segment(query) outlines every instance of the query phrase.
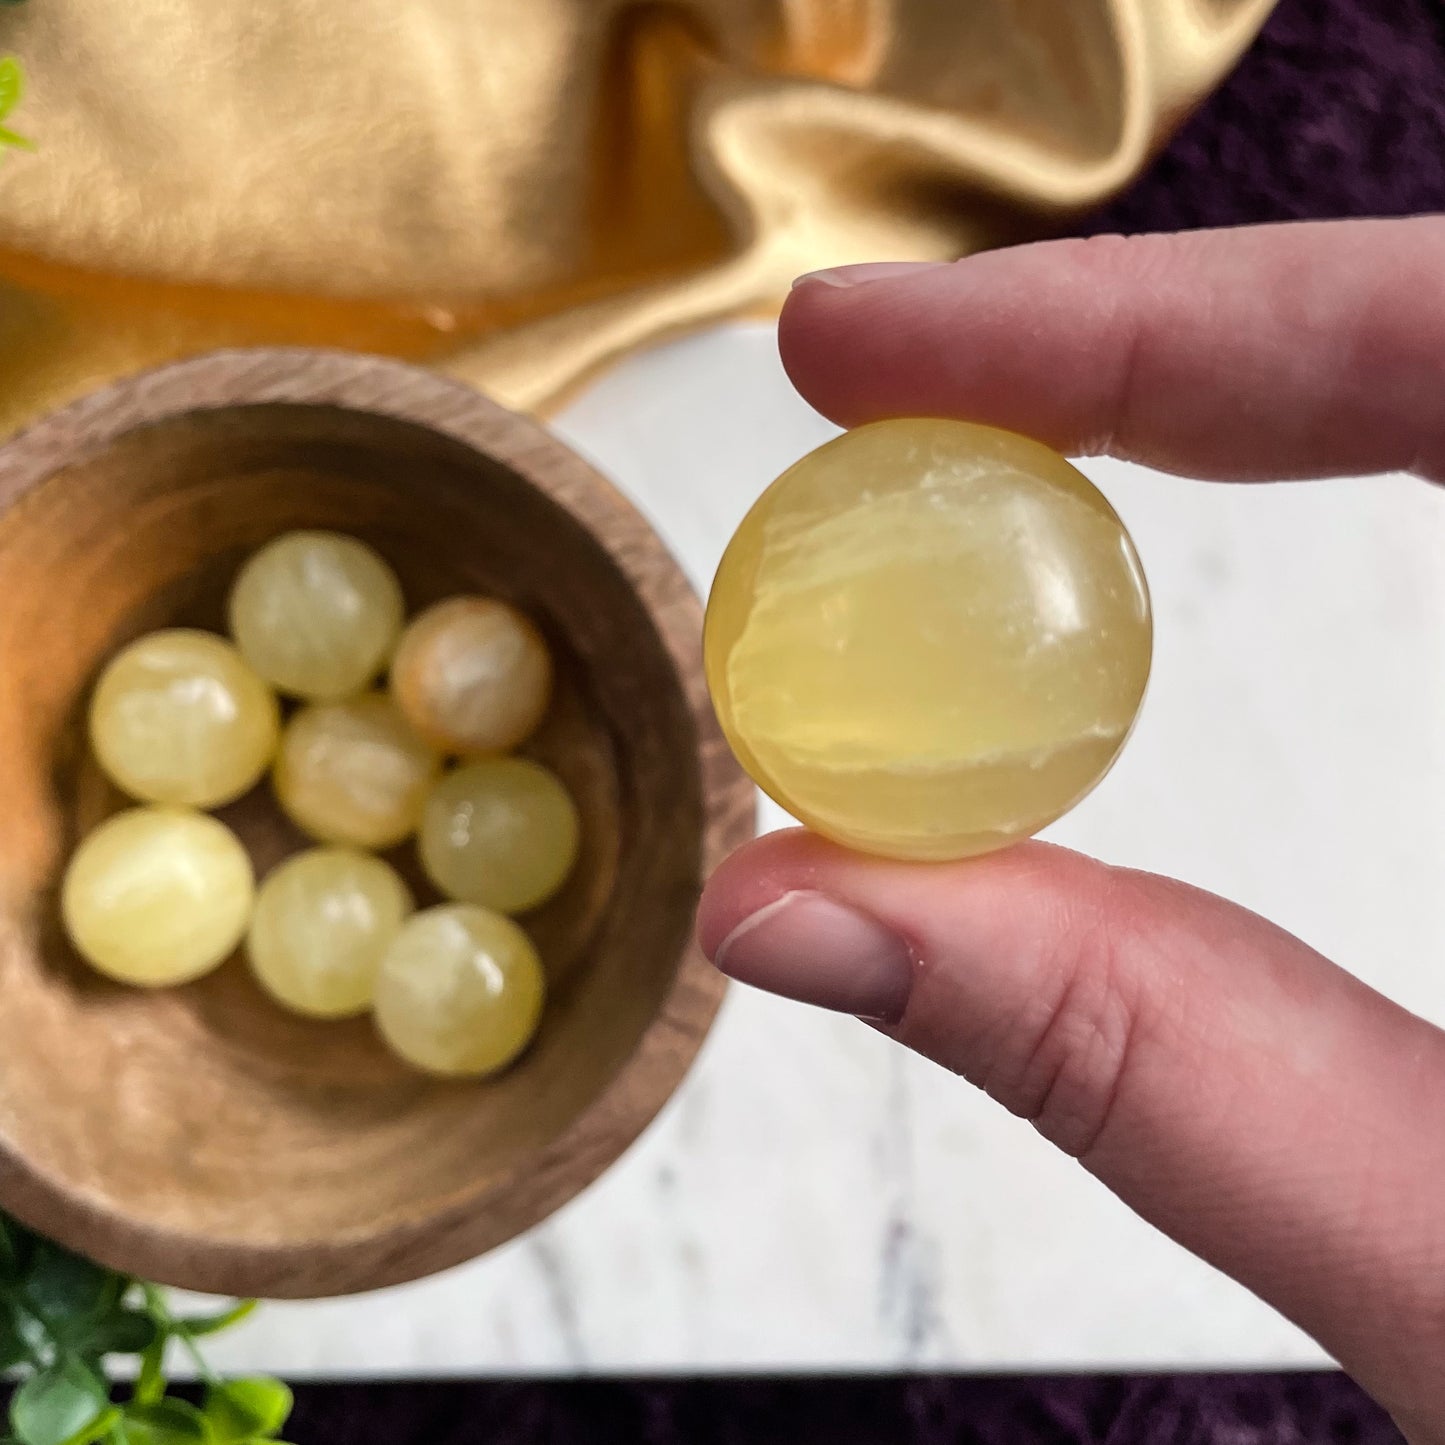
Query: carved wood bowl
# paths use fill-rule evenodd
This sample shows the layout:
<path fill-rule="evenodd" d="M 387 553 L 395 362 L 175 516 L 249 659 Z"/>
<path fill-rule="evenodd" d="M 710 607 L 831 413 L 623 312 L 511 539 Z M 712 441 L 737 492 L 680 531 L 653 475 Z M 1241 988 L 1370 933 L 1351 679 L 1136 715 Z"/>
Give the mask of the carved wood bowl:
<path fill-rule="evenodd" d="M 599 474 L 535 424 L 427 371 L 344 353 L 278 350 L 218 353 L 124 382 L 54 415 L 0 448 L 0 1209 L 114 1268 L 201 1291 L 280 1297 L 328 1296 L 406 1281 L 479 1255 L 542 1219 L 612 1164 L 673 1092 L 707 1032 L 723 987 L 692 944 L 693 911 L 704 874 L 752 830 L 752 794 L 717 733 L 701 677 L 699 601 L 645 521 Z M 538 1040 L 518 1064 L 495 1081 L 449 1084 L 414 1074 L 383 1049 L 368 1019 L 315 1023 L 285 1013 L 263 996 L 239 958 L 191 986 L 151 993 L 111 985 L 80 963 L 57 926 L 57 882 L 79 837 L 124 802 L 99 775 L 84 746 L 83 715 L 96 671 L 128 639 L 162 625 L 223 628 L 223 602 L 238 565 L 266 540 L 298 526 L 338 529 L 370 541 L 398 570 L 411 611 L 460 591 L 505 596 L 526 610 L 546 632 L 558 663 L 557 699 L 531 750 L 567 781 L 584 816 L 582 860 L 562 894 L 524 921 L 543 955 L 551 994 Z M 283 820 L 264 786 L 225 813 L 263 872 L 304 842 Z M 403 848 L 397 854 L 422 902 L 434 901 Z"/>

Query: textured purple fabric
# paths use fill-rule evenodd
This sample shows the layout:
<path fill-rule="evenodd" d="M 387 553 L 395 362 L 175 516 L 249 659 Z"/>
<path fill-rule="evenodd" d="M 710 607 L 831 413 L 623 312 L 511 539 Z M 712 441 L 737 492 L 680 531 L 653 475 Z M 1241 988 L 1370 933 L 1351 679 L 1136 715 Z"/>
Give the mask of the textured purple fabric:
<path fill-rule="evenodd" d="M 347 1385 L 302 1387 L 289 1437 L 298 1445 L 735 1445 L 1249 1445 L 1378 1445 L 1399 1439 L 1382 1412 L 1338 1373 L 1292 1374 L 748 1381 Z M 1263 34 L 1230 80 L 1205 104 L 1134 188 L 1075 228 L 1079 233 L 1178 229 L 1297 218 L 1403 214 L 1445 208 L 1445 8 L 1431 0 L 1282 0 Z"/>
<path fill-rule="evenodd" d="M 1127 192 L 1077 228 L 1084 231 L 1171 230 L 1290 219 L 1409 214 L 1445 208 L 1445 6 L 1438 0 L 1281 0 L 1258 40 L 1231 77 L 1187 123 L 1146 175 Z"/>
<path fill-rule="evenodd" d="M 1340 1374 L 1310 1373 L 1287 1376 L 1251 1375 L 1171 1377 L 844 1379 L 496 1384 L 397 1384 L 314 1386 L 298 1390 L 297 1412 L 286 1434 L 297 1445 L 669 1445 L 1388 1445 L 1400 1439 L 1384 1415 Z"/>
<path fill-rule="evenodd" d="M 296 1388 L 296 1411 L 284 1432 L 293 1445 L 1399 1445 L 1400 1438 L 1382 1412 L 1341 1374 L 1323 1373 L 1166 1376 L 858 1378 L 659 1380 L 502 1383 L 448 1382 L 315 1384 Z"/>

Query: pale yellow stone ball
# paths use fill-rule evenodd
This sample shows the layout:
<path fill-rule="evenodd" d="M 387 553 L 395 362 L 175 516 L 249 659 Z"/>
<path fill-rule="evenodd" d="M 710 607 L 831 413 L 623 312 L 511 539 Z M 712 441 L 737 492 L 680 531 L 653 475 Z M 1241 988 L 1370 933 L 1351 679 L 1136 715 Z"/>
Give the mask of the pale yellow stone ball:
<path fill-rule="evenodd" d="M 536 1033 L 546 992 L 541 960 L 526 933 L 508 918 L 475 905 L 449 904 L 422 910 L 404 924 L 386 953 L 377 981 L 374 1007 L 377 1026 L 385 1042 L 402 1058 L 423 1071 L 450 1077 L 483 1077 L 507 1067 L 526 1047 Z"/>
<path fill-rule="evenodd" d="M 279 732 L 279 710 L 274 694 L 229 642 L 209 632 L 170 628 L 142 636 L 115 656 L 101 674 L 88 712 L 91 746 L 103 770 L 125 792 L 139 801 L 210 808 L 235 800 L 260 781 L 275 754 Z"/>
<path fill-rule="evenodd" d="M 705 670 L 716 713 L 735 752 L 755 781 L 789 812 L 819 833 L 864 852 L 904 859 L 943 860 L 989 851 L 1030 835 L 1062 815 L 1094 787 L 1116 759 L 1138 715 L 1151 665 L 1151 607 L 1138 557 L 1122 522 L 1098 490 L 1060 455 L 1033 441 L 988 427 L 944 420 L 893 420 L 859 427 L 804 457 L 770 487 L 746 517 L 725 553 L 708 601 Z"/>
<path fill-rule="evenodd" d="M 296 531 L 282 535 L 256 552 L 239 573 L 229 601 L 230 629 L 240 649 L 260 675 L 285 694 L 308 700 L 339 700 L 364 689 L 385 670 L 404 621 L 404 595 L 393 569 L 374 549 L 355 538 L 334 532 Z"/>
<path fill-rule="evenodd" d="M 71 859 L 62 884 L 61 909 L 65 930 L 79 953 L 99 971 L 124 984 L 154 987 L 184 983 L 209 972 L 227 958 L 239 945 L 250 918 L 254 892 L 253 866 L 239 840 L 224 824 L 207 815 L 183 809 L 143 807 L 117 814 L 85 837 Z"/>
<path fill-rule="evenodd" d="M 335 703 L 314 704 L 298 712 L 285 728 L 273 775 L 278 803 L 299 828 L 318 841 L 380 850 L 397 844 L 416 830 L 427 795 L 441 768 L 437 755 L 416 737 L 389 696 L 378 692 Z"/>
<path fill-rule="evenodd" d="M 272 998 L 295 1013 L 318 1018 L 340 1018 L 363 1013 L 370 1007 L 382 956 L 413 907 L 410 891 L 395 870 L 383 860 L 352 848 L 326 847 L 308 850 L 283 862 L 264 879 L 258 891 L 246 943 L 251 969 Z"/>
<path fill-rule="evenodd" d="M 429 879 L 448 897 L 513 914 L 537 907 L 557 892 L 569 876 L 578 855 L 580 828 L 579 812 L 564 785 L 550 770 L 526 758 L 484 759 L 458 768 L 438 783 L 427 799 L 418 835 L 419 855 Z"/>
<path fill-rule="evenodd" d="M 443 751 L 461 754 L 501 752 L 517 747 L 535 731 L 549 706 L 553 683 L 553 666 L 547 646 L 536 626 L 518 610 L 496 599 L 468 596 L 449 599 L 426 610 L 408 625 L 398 646 L 391 669 L 391 687 L 396 700 L 418 733 Z"/>

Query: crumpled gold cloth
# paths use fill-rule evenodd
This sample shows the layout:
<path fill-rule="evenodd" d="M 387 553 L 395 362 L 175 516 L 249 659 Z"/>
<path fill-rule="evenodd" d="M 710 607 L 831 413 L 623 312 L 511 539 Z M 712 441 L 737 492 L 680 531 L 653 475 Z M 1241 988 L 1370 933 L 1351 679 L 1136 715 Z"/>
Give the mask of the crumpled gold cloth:
<path fill-rule="evenodd" d="M 596 0 L 34 0 L 0 11 L 0 49 L 22 57 L 31 85 L 10 123 L 40 146 L 0 161 L 0 433 L 114 375 L 223 344 L 326 344 L 386 352 L 434 363 L 519 408 L 543 408 L 628 348 L 718 318 L 772 311 L 797 272 L 864 259 L 947 258 L 1043 229 L 1128 183 L 1181 118 L 1226 72 L 1263 22 L 1273 0 L 677 0 L 668 4 Z"/>

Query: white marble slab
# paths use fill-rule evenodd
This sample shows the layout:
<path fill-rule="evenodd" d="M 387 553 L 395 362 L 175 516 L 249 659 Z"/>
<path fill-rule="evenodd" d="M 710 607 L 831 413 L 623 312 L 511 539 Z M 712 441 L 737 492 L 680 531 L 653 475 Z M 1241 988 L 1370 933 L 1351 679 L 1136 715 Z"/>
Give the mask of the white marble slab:
<path fill-rule="evenodd" d="M 266 1308 L 216 1352 L 224 1367 L 310 1375 L 531 1372 L 1278 1365 L 1316 1363 L 1317 1350 L 1263 1305 L 1138 1221 L 1082 1171 L 965 1085 L 893 1049 L 861 1025 L 734 989 L 694 1075 L 644 1140 L 594 1188 L 527 1238 L 446 1276 L 366 1298 Z M 1265 912 L 1411 1007 L 1445 1023 L 1445 494 L 1399 478 L 1272 487 L 1205 486 L 1106 462 L 1086 464 L 1133 529 L 1156 593 L 1157 667 L 1141 725 L 1110 781 L 1052 835 L 1113 860 L 1173 873 Z M 641 503 L 702 587 L 745 506 L 780 469 L 831 433 L 789 390 L 766 327 L 734 327 L 637 357 L 568 409 L 556 428 Z"/>

